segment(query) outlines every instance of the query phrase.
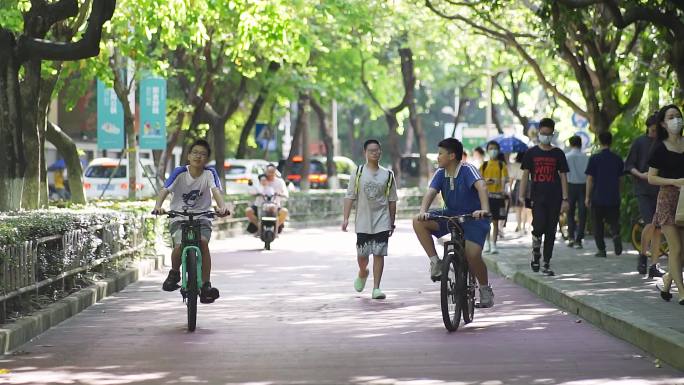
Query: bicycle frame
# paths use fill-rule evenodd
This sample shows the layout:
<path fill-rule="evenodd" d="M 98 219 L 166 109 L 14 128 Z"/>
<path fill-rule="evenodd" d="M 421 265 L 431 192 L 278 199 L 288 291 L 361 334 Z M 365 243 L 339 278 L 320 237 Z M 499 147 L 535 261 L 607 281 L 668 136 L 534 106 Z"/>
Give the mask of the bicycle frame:
<path fill-rule="evenodd" d="M 181 221 L 181 248 L 182 252 L 181 257 L 181 287 L 183 291 L 187 291 L 188 284 L 187 279 L 187 255 L 190 250 L 195 250 L 197 257 L 197 275 L 196 279 L 198 288 L 202 286 L 202 253 L 200 247 L 200 223 L 198 218 L 203 216 L 207 217 L 211 217 L 215 214 L 212 212 L 202 212 L 196 213 L 186 212 L 170 211 L 168 214 L 170 218 L 178 216 L 188 217 L 186 220 Z"/>

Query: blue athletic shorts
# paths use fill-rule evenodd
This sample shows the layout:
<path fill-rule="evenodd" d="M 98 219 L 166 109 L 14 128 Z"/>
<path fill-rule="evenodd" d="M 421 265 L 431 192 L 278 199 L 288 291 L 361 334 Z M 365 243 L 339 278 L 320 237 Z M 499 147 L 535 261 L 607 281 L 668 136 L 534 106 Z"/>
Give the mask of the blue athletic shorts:
<path fill-rule="evenodd" d="M 481 220 L 475 220 L 467 221 L 461 224 L 464 231 L 464 236 L 465 240 L 473 242 L 481 246 L 482 247 L 490 230 L 490 219 L 483 219 Z M 431 234 L 437 238 L 439 238 L 450 233 L 446 220 L 434 220 L 439 224 L 439 229 Z M 441 215 L 445 215 L 443 210 L 431 210 L 430 213 Z"/>

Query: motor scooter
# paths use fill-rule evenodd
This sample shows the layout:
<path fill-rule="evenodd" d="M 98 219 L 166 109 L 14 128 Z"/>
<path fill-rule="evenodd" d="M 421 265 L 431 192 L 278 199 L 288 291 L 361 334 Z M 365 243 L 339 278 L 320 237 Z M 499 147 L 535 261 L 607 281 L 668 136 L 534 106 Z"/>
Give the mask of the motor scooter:
<path fill-rule="evenodd" d="M 264 243 L 264 250 L 270 250 L 271 244 L 276 239 L 276 231 L 278 207 L 274 200 L 276 195 L 269 195 L 261 194 L 263 198 L 263 202 L 259 210 L 260 233 L 259 234 L 260 238 Z"/>

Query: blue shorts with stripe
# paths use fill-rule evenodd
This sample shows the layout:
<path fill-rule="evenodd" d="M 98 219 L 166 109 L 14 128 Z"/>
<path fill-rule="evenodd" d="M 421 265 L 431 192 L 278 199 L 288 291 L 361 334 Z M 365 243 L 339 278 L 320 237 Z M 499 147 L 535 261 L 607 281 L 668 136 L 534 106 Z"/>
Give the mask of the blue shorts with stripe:
<path fill-rule="evenodd" d="M 490 230 L 490 219 L 482 219 L 480 220 L 472 220 L 461 223 L 464 233 L 465 240 L 473 242 L 481 246 L 482 247 Z M 447 222 L 446 220 L 434 220 L 439 226 L 438 230 L 432 232 L 432 235 L 439 238 L 450 233 Z M 440 215 L 450 215 L 447 213 L 445 214 L 443 210 L 431 210 L 429 213 Z"/>

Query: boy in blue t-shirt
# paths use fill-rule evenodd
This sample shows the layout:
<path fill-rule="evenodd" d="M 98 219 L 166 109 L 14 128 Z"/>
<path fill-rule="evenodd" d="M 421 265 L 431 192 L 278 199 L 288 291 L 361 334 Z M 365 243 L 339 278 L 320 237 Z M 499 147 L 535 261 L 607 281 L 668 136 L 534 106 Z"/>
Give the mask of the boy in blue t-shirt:
<path fill-rule="evenodd" d="M 489 213 L 489 203 L 487 187 L 476 167 L 468 163 L 461 162 L 463 151 L 462 143 L 454 138 L 447 138 L 438 143 L 438 162 L 439 168 L 434 175 L 429 188 L 422 202 L 420 212 L 413 222 L 414 230 L 430 261 L 430 274 L 433 281 L 439 280 L 442 273 L 442 263 L 437 254 L 432 236 L 439 238 L 449 233 L 446 221 L 429 220 L 429 208 L 438 193 L 441 193 L 445 206 L 442 210 L 431 211 L 441 215 L 452 216 L 470 214 L 477 218 L 482 218 Z M 488 283 L 488 277 L 487 268 L 482 259 L 482 251 L 485 240 L 490 228 L 490 221 L 485 219 L 462 222 L 465 241 L 465 255 L 471 270 L 479 282 L 480 288 L 480 298 L 479 307 L 493 307 L 493 292 Z"/>

